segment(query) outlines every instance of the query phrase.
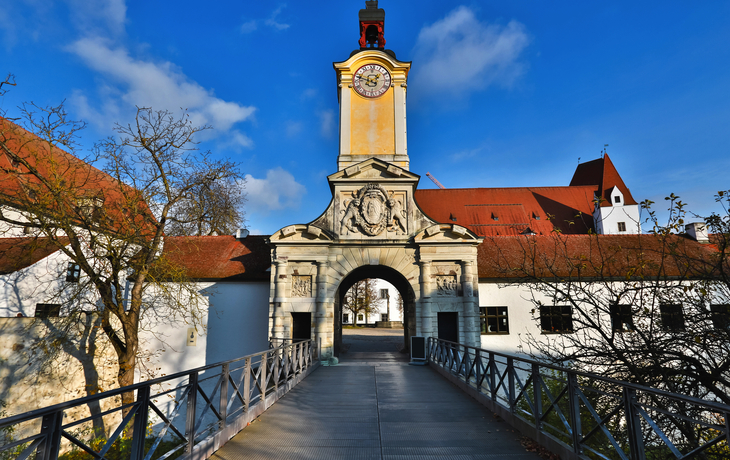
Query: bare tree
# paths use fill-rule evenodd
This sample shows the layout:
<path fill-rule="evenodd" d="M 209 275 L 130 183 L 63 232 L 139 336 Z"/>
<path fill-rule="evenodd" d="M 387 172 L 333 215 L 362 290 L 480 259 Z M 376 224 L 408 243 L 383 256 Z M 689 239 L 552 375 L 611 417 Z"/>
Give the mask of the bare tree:
<path fill-rule="evenodd" d="M 140 332 L 145 320 L 184 318 L 195 323 L 200 314 L 200 299 L 194 286 L 186 280 L 184 271 L 166 260 L 162 252 L 165 230 L 176 211 L 200 189 L 216 190 L 240 178 L 236 165 L 230 161 L 214 159 L 211 153 L 196 150 L 195 135 L 208 127 L 194 127 L 186 114 L 177 117 L 168 112 L 138 107 L 134 123 L 116 126 L 116 135 L 96 145 L 94 156 L 82 161 L 65 151 L 75 151 L 76 134 L 83 124 L 71 121 L 62 106 L 43 108 L 32 105 L 22 109 L 28 132 L 4 119 L 0 127 L 0 189 L 1 219 L 12 228 L 23 228 L 24 234 L 51 242 L 77 267 L 81 275 L 71 289 L 64 285 L 62 317 L 75 318 L 75 311 L 90 311 L 98 314 L 103 332 L 115 351 L 118 364 L 117 383 L 122 387 L 133 383 L 140 343 Z M 132 392 L 121 395 L 123 405 L 133 402 Z M 94 167 L 92 163 L 102 164 L 104 172 Z"/>
<path fill-rule="evenodd" d="M 190 191 L 184 199 L 173 210 L 168 227 L 167 234 L 174 236 L 234 234 L 244 221 L 242 207 L 246 200 L 243 191 L 243 179 L 232 178 L 226 181 L 220 181 L 214 184 L 202 184 Z"/>
<path fill-rule="evenodd" d="M 653 225 L 652 233 L 632 235 L 568 235 L 526 236 L 515 238 L 494 238 L 486 240 L 480 257 L 490 258 L 494 273 L 479 275 L 499 277 L 526 290 L 534 306 L 533 316 L 541 334 L 527 334 L 523 339 L 524 348 L 536 358 L 617 379 L 636 383 L 672 392 L 730 404 L 730 285 L 728 251 L 730 224 L 728 192 L 720 192 L 716 197 L 725 212 L 711 216 L 704 221 L 710 231 L 709 240 L 702 244 L 685 234 L 685 205 L 674 195 L 669 196 L 669 222 L 660 226 L 649 202 L 641 203 Z M 668 432 L 680 436 L 689 447 L 705 436 L 698 423 L 661 413 L 656 421 Z M 680 406 L 657 398 L 650 405 L 687 415 L 694 409 Z"/>
<path fill-rule="evenodd" d="M 375 282 L 371 279 L 365 279 L 355 283 L 346 293 L 344 300 L 343 308 L 349 311 L 353 314 L 353 324 L 357 326 L 357 318 L 360 313 L 366 321 L 368 315 L 379 312 L 380 304 L 382 301 L 379 297 L 375 287 Z"/>
<path fill-rule="evenodd" d="M 627 235 L 571 235 L 527 236 L 508 240 L 495 238 L 486 241 L 486 247 L 501 277 L 512 279 L 529 290 L 538 327 L 547 334 L 527 335 L 525 343 L 533 356 L 559 363 L 567 363 L 614 378 L 730 403 L 730 332 L 729 328 L 730 280 L 728 276 L 728 236 L 730 232 L 730 214 L 712 216 L 707 221 L 712 233 L 712 244 L 699 244 L 680 232 L 684 230 L 684 205 L 676 196 L 670 196 L 670 222 L 664 225 L 655 224 L 651 234 Z M 727 194 L 719 194 L 719 199 L 727 205 Z M 642 206 L 656 219 L 646 202 Z"/>

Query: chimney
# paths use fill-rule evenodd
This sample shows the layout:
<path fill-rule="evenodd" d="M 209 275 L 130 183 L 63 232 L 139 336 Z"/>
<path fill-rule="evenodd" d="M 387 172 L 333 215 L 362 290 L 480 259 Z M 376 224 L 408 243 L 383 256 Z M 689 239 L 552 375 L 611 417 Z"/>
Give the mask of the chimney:
<path fill-rule="evenodd" d="M 709 240 L 706 225 L 704 222 L 696 222 L 685 225 L 685 231 L 688 236 L 700 243 L 704 244 L 709 243 Z"/>
<path fill-rule="evenodd" d="M 243 228 L 242 229 L 238 229 L 236 232 L 236 239 L 242 239 L 246 238 L 249 234 L 249 232 L 247 229 Z"/>

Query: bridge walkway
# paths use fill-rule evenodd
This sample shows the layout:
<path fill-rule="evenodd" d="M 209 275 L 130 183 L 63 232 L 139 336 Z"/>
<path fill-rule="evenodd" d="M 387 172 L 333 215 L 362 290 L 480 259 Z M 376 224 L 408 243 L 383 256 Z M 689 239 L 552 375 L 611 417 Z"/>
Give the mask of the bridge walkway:
<path fill-rule="evenodd" d="M 267 459 L 305 460 L 342 459 L 372 460 L 441 459 L 467 460 L 474 459 L 491 459 L 532 460 L 541 458 L 536 454 L 528 451 L 520 444 L 520 435 L 485 408 L 429 368 L 422 366 L 409 366 L 398 352 L 371 352 L 350 350 L 338 366 L 322 367 L 314 372 L 211 457 L 216 460 Z"/>

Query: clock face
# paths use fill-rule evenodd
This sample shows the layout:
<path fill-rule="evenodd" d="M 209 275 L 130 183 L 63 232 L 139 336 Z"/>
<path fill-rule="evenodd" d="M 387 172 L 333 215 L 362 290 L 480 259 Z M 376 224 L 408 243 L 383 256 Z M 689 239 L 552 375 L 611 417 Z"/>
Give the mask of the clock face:
<path fill-rule="evenodd" d="M 387 91 L 391 84 L 391 77 L 387 70 L 382 66 L 377 64 L 368 64 L 359 68 L 355 73 L 353 77 L 353 88 L 361 95 L 365 97 L 372 98 L 379 97 Z"/>

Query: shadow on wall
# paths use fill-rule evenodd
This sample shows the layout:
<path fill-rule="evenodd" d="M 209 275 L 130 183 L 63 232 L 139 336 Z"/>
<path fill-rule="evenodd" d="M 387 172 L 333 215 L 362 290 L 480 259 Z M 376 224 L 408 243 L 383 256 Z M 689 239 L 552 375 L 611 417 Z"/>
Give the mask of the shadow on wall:
<path fill-rule="evenodd" d="M 269 307 L 270 286 L 268 282 L 224 282 L 215 283 L 200 293 L 208 296 L 210 304 L 208 315 L 205 363 L 209 364 L 232 359 L 262 351 L 268 349 Z"/>

